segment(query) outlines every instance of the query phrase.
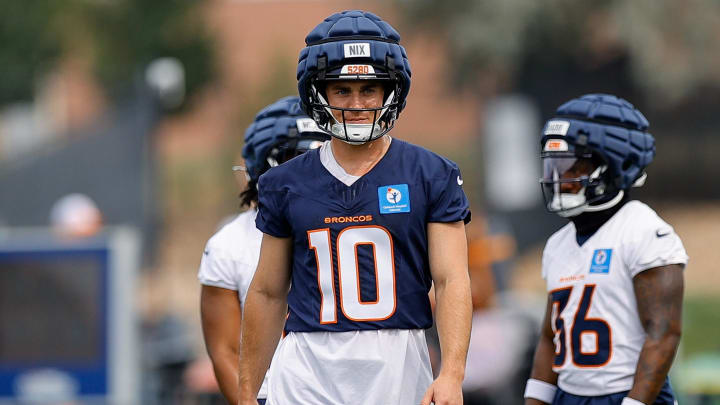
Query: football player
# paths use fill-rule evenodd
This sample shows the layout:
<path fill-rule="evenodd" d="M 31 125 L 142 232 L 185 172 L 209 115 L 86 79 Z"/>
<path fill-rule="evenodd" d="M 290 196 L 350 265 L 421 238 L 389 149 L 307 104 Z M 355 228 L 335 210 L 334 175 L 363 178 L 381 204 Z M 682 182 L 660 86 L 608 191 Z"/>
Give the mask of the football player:
<path fill-rule="evenodd" d="M 240 214 L 210 238 L 205 248 L 200 267 L 198 277 L 202 285 L 201 294 L 201 319 L 207 350 L 213 364 L 215 375 L 224 396 L 230 404 L 238 404 L 239 342 L 242 320 L 242 310 L 248 289 L 257 265 L 262 234 L 255 226 L 255 218 L 257 214 L 257 182 L 260 175 L 269 169 L 319 145 L 330 137 L 318 129 L 314 122 L 301 111 L 298 97 L 286 97 L 266 107 L 258 113 L 253 124 L 246 130 L 242 153 L 246 167 L 233 167 L 245 171 L 248 179 L 247 187 L 241 194 L 242 205 L 247 206 L 248 210 Z M 267 382 L 263 383 L 257 397 L 260 404 L 265 402 Z"/>
<path fill-rule="evenodd" d="M 673 404 L 674 396 L 667 376 L 680 340 L 683 287 L 683 270 L 688 258 L 678 234 L 647 205 L 628 196 L 630 188 L 642 185 L 646 178 L 645 168 L 655 156 L 654 138 L 648 131 L 648 121 L 633 105 L 612 95 L 590 94 L 567 102 L 558 108 L 554 117 L 545 124 L 541 142 L 541 155 L 543 166 L 542 188 L 548 210 L 569 219 L 569 223 L 550 237 L 543 252 L 542 271 L 549 292 L 542 333 L 536 349 L 531 377 L 525 390 L 526 404 Z"/>
<path fill-rule="evenodd" d="M 397 31 L 376 15 L 361 11 L 347 11 L 329 16 L 305 37 L 307 46 L 300 53 L 297 77 L 303 108 L 332 139 L 317 149 L 260 176 L 257 227 L 264 233 L 258 269 L 248 292 L 241 348 L 241 404 L 253 404 L 284 323 L 287 335 L 281 342 L 276 355 L 281 366 L 270 369 L 268 404 L 439 404 L 460 404 L 471 316 L 465 224 L 470 218 L 469 203 L 461 187 L 462 177 L 456 164 L 431 152 L 388 135 L 405 104 L 410 87 L 410 66 Z M 433 281 L 436 294 L 436 311 L 443 363 L 438 378 L 433 382 L 424 331 L 433 324 L 428 294 Z"/>

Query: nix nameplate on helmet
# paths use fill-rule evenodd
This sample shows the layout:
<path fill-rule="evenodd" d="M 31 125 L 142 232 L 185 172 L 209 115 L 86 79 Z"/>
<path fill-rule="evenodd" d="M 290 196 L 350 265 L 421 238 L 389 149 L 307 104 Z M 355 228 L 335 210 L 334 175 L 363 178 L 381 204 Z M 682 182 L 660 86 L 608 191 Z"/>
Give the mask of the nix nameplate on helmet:
<path fill-rule="evenodd" d="M 410 67 L 405 50 L 399 43 L 400 37 L 395 29 L 379 17 L 369 12 L 354 10 L 334 14 L 327 18 L 307 35 L 305 41 L 307 46 L 300 52 L 297 71 L 298 87 L 302 107 L 309 116 L 314 119 L 321 130 L 334 137 L 351 144 L 361 144 L 377 139 L 391 130 L 397 117 L 404 107 L 410 87 Z M 333 81 L 358 81 L 379 83 L 384 91 L 381 106 L 356 108 L 331 105 L 328 101 L 327 88 Z M 369 113 L 369 122 L 353 123 L 347 116 L 355 113 Z"/>

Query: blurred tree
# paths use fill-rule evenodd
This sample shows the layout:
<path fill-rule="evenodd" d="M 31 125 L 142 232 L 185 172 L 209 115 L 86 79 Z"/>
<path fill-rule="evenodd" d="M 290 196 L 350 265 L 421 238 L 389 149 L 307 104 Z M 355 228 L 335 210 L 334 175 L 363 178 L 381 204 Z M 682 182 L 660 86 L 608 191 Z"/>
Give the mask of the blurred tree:
<path fill-rule="evenodd" d="M 11 101 L 31 99 L 36 75 L 40 72 L 47 69 L 47 64 L 56 60 L 60 52 L 61 40 L 53 26 L 54 17 L 62 6 L 62 2 L 48 1 L 27 1 L 1 0 L 0 7 L 0 51 L 0 105 Z"/>
<path fill-rule="evenodd" d="M 213 70 L 211 42 L 202 27 L 201 0 L 169 0 L 161 1 L 127 0 L 104 1 L 100 0 L 66 0 L 60 1 L 28 0 L 20 2 L 12 0 L 0 0 L 0 60 L 0 104 L 21 100 L 30 100 L 38 78 L 53 68 L 62 56 L 71 55 L 89 58 L 93 63 L 97 76 L 111 95 L 119 95 L 132 79 L 143 73 L 148 63 L 159 57 L 174 57 L 180 60 L 185 68 L 186 88 L 188 96 L 212 78 Z"/>
<path fill-rule="evenodd" d="M 544 66 L 570 63 L 590 68 L 610 62 L 614 59 L 628 57 L 633 80 L 657 103 L 680 101 L 700 86 L 707 84 L 720 84 L 720 57 L 717 51 L 720 38 L 720 3 L 712 0 L 692 0 L 685 2 L 658 0 L 583 2 L 568 0 L 549 0 L 541 2 L 520 0 L 457 0 L 442 2 L 431 0 L 397 0 L 409 23 L 408 27 L 424 33 L 429 26 L 445 34 L 452 68 L 452 82 L 457 85 L 478 85 L 483 75 L 493 74 L 510 87 L 529 59 L 536 61 L 545 59 Z"/>

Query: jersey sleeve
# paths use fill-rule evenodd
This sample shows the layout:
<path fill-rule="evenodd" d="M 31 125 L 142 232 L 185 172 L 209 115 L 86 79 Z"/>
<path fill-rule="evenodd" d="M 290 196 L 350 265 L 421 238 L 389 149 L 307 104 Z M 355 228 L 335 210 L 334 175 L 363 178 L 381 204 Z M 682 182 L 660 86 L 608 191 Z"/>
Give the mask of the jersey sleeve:
<path fill-rule="evenodd" d="M 671 226 L 658 218 L 657 220 L 639 229 L 635 235 L 631 248 L 627 255 L 627 267 L 631 277 L 634 277 L 641 272 L 652 268 L 674 264 L 687 264 L 688 256 L 680 238 Z"/>
<path fill-rule="evenodd" d="M 238 290 L 237 283 L 234 276 L 239 273 L 236 270 L 239 263 L 223 254 L 221 250 L 213 246 L 211 242 L 208 242 L 203 253 L 198 274 L 198 279 L 201 284 L 233 290 Z"/>
<path fill-rule="evenodd" d="M 226 255 L 221 248 L 214 247 L 209 242 L 204 251 L 200 266 L 198 273 L 198 280 L 203 285 L 217 287 L 237 291 L 241 304 L 244 304 L 248 289 L 254 274 L 255 267 Z"/>
<path fill-rule="evenodd" d="M 439 176 L 432 181 L 429 199 L 431 203 L 429 209 L 427 222 L 441 222 L 448 223 L 462 220 L 466 224 L 470 222 L 471 216 L 469 202 L 462 188 L 463 181 L 459 170 L 457 166 L 453 164 L 449 168 L 444 176 Z"/>
<path fill-rule="evenodd" d="M 275 189 L 267 179 L 266 174 L 260 177 L 258 184 L 258 214 L 256 218 L 256 227 L 262 232 L 277 237 L 283 238 L 291 236 L 291 229 L 286 215 L 287 203 L 287 195 L 283 191 Z"/>
<path fill-rule="evenodd" d="M 549 259 L 548 246 L 547 248 L 547 244 L 544 249 L 543 249 L 541 261 L 541 278 L 546 281 L 547 281 L 548 273 L 548 267 L 547 262 Z"/>

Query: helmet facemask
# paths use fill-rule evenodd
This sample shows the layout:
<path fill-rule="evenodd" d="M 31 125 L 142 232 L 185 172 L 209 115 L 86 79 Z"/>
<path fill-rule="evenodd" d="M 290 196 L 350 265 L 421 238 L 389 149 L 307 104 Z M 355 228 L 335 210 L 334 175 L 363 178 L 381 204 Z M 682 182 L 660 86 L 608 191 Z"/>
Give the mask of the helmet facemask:
<path fill-rule="evenodd" d="M 653 159 L 655 152 L 655 139 L 648 131 L 649 123 L 642 113 L 624 99 L 608 94 L 587 94 L 562 104 L 556 111 L 554 117 L 547 121 L 542 131 L 541 150 L 544 174 L 540 180 L 547 209 L 564 217 L 574 216 L 584 212 L 602 211 L 617 206 L 626 195 L 626 190 L 643 185 L 647 176 L 644 170 Z M 575 163 L 583 158 L 594 160 L 592 168 L 584 167 L 582 171 L 570 170 Z"/>
<path fill-rule="evenodd" d="M 601 159 L 591 154 L 582 154 L 576 155 L 570 152 L 543 152 L 542 156 L 543 166 L 543 177 L 540 181 L 547 210 L 563 217 L 573 217 L 585 212 L 592 212 L 604 210 L 616 205 L 623 198 L 624 192 L 613 187 L 609 180 L 608 165 Z"/>
<path fill-rule="evenodd" d="M 309 137 L 307 136 L 300 138 L 296 135 L 279 144 L 275 145 L 269 152 L 266 159 L 269 168 L 278 166 L 278 165 L 286 162 L 310 150 L 319 148 L 325 141 L 319 133 L 316 137 Z"/>
<path fill-rule="evenodd" d="M 356 145 L 361 144 L 380 138 L 392 129 L 398 114 L 400 104 L 399 97 L 401 90 L 399 81 L 392 79 L 390 75 L 381 73 L 382 69 L 371 65 L 359 65 L 369 70 L 371 74 L 364 75 L 360 74 L 354 75 L 344 74 L 348 65 L 342 67 L 341 73 L 332 75 L 322 72 L 311 79 L 309 89 L 310 108 L 312 112 L 312 116 L 321 130 L 347 143 Z M 329 105 L 326 95 L 326 88 L 333 81 L 378 81 L 384 90 L 382 106 L 367 108 L 347 108 Z M 352 124 L 346 122 L 346 113 L 358 111 L 371 113 L 371 123 Z M 332 111 L 340 111 L 340 121 L 335 116 Z"/>

